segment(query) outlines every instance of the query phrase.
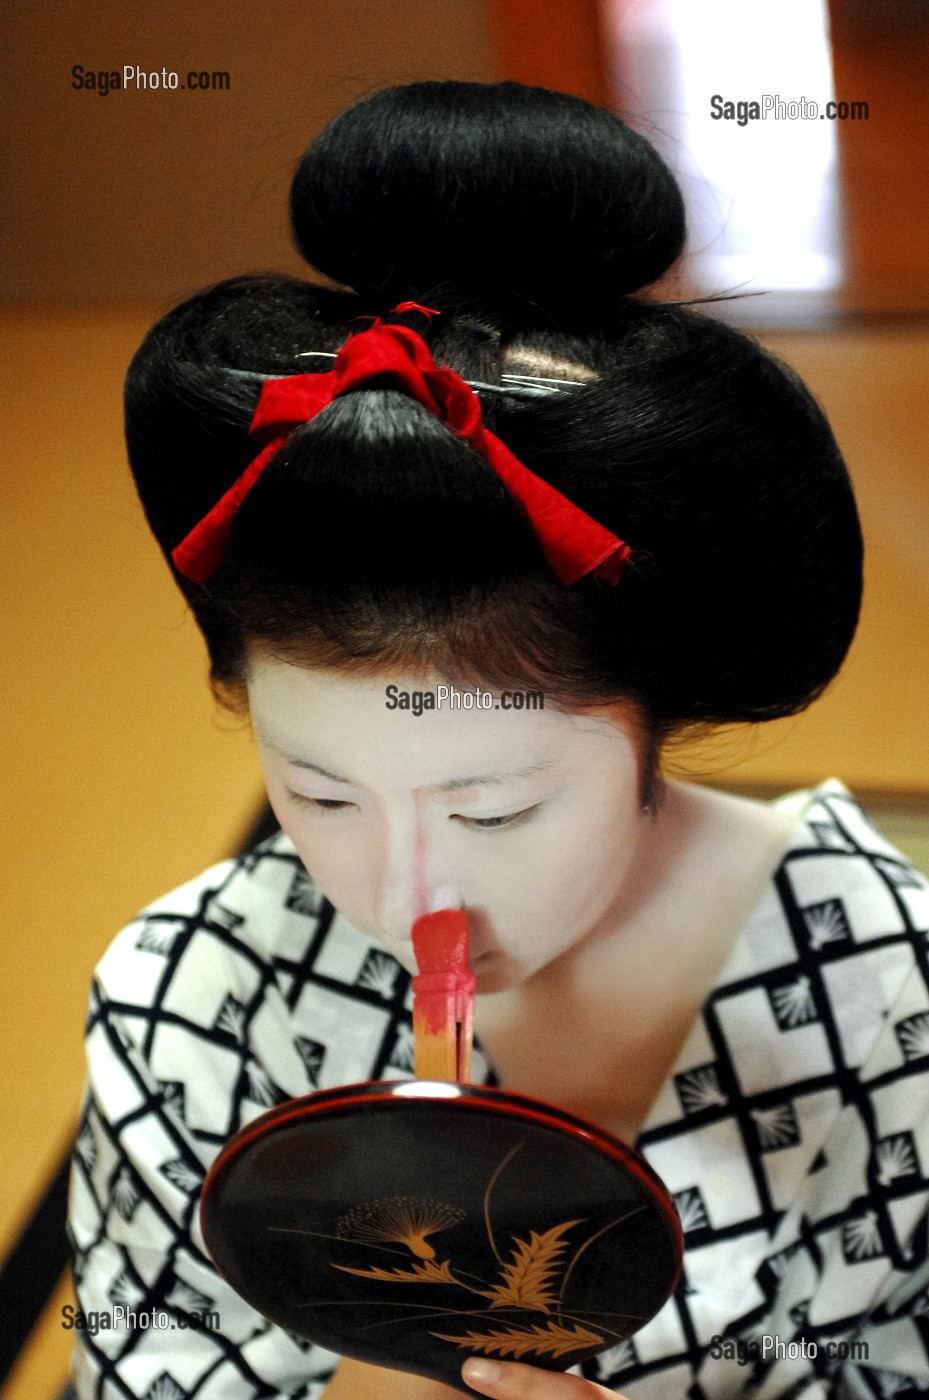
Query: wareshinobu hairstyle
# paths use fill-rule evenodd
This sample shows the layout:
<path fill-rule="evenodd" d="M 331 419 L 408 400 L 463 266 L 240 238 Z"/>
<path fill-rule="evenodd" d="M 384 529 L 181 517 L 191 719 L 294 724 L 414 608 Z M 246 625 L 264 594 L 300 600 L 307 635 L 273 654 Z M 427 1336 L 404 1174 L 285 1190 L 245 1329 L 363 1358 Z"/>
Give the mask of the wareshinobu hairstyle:
<path fill-rule="evenodd" d="M 167 556 L 258 453 L 247 431 L 264 378 L 330 367 L 306 352 L 335 351 L 362 321 L 410 298 L 442 311 L 431 323 L 416 319 L 436 358 L 466 378 L 497 386 L 504 371 L 588 379 L 583 387 L 547 398 L 485 394 L 484 421 L 526 465 L 633 547 L 633 559 L 618 587 L 589 576 L 568 589 L 552 575 L 526 518 L 486 461 L 412 400 L 385 384 L 340 397 L 292 437 L 251 491 L 235 521 L 230 558 L 205 588 L 177 578 L 208 644 L 213 682 L 228 692 L 243 682 L 251 644 L 298 663 L 376 674 L 438 674 L 454 681 L 540 689 L 573 708 L 632 697 L 660 735 L 693 723 L 762 720 L 798 712 L 837 672 L 855 631 L 861 589 L 861 539 L 850 482 L 828 422 L 798 377 L 750 339 L 704 314 L 636 297 L 678 257 L 684 238 L 684 210 L 675 180 L 652 147 L 618 118 L 575 97 L 512 83 L 423 82 L 381 92 L 332 120 L 301 158 L 290 195 L 293 232 L 304 257 L 345 291 L 270 274 L 227 280 L 184 303 L 153 327 L 133 360 L 125 389 L 130 460 L 149 522 Z"/>

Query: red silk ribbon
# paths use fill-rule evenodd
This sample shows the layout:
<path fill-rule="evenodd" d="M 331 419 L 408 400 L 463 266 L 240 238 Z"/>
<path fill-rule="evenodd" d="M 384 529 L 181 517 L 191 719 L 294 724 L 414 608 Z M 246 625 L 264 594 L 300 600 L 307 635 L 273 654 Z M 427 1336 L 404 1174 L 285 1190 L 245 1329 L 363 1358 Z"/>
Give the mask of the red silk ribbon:
<path fill-rule="evenodd" d="M 337 397 L 385 376 L 484 456 L 527 513 L 549 565 L 562 583 L 568 586 L 591 572 L 615 584 L 631 551 L 626 544 L 521 463 L 503 442 L 483 425 L 480 402 L 475 392 L 453 370 L 437 366 L 423 338 L 408 326 L 375 324 L 369 329 L 351 335 L 339 351 L 332 371 L 291 376 L 265 381 L 249 433 L 265 446 L 246 470 L 171 553 L 180 574 L 198 584 L 206 584 L 227 557 L 233 519 L 252 486 L 295 429 L 312 419 Z M 410 302 L 397 308 L 435 314 Z"/>

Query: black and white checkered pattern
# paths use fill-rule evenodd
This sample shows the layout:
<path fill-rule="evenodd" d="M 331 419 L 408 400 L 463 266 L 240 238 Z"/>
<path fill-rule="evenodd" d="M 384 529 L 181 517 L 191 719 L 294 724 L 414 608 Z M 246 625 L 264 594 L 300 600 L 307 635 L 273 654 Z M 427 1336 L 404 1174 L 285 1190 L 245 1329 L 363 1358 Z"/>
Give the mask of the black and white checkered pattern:
<path fill-rule="evenodd" d="M 873 827 L 841 785 L 829 782 L 803 800 L 789 849 L 746 924 L 636 1144 L 673 1193 L 685 1232 L 685 1271 L 674 1298 L 632 1340 L 584 1365 L 585 1375 L 639 1400 L 929 1395 L 929 885 Z M 280 1100 L 343 1082 L 411 1075 L 410 978 L 387 953 L 344 921 L 319 894 L 283 835 L 252 853 L 217 866 L 149 908 L 115 940 L 97 969 L 87 1030 L 88 1092 L 74 1159 L 70 1214 L 79 1304 L 86 1312 L 112 1312 L 116 1303 L 175 1322 L 175 1329 L 121 1328 L 81 1334 L 75 1365 L 79 1395 L 174 1400 L 317 1395 L 336 1361 L 329 1352 L 290 1337 L 246 1306 L 218 1277 L 206 1256 L 196 1217 L 203 1177 L 222 1143 L 244 1123 Z M 738 1363 L 710 1355 L 717 1336 L 805 1343 L 801 1359 Z M 851 1338 L 868 1343 L 868 1361 L 844 1362 L 827 1351 Z M 221 1330 L 180 1330 L 185 1316 L 218 1311 Z M 474 1079 L 490 1076 L 479 1056 Z"/>

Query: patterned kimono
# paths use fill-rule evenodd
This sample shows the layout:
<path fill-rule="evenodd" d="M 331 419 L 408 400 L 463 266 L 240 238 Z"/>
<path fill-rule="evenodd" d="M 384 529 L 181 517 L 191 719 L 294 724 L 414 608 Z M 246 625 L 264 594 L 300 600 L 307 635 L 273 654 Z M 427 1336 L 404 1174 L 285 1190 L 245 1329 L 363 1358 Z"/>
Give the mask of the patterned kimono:
<path fill-rule="evenodd" d="M 686 1237 L 683 1274 L 673 1297 L 638 1334 L 583 1365 L 583 1374 L 636 1400 L 926 1396 L 929 1386 L 929 885 L 874 827 L 840 783 L 786 798 L 796 819 L 788 848 L 741 931 L 635 1144 L 672 1193 Z M 338 1358 L 263 1319 L 220 1279 L 206 1254 L 197 1217 L 204 1174 L 229 1135 L 269 1106 L 334 1084 L 412 1076 L 410 978 L 389 954 L 342 919 L 317 890 L 284 834 L 239 858 L 224 862 L 152 905 L 118 936 L 96 970 L 87 1029 L 88 1084 L 72 1176 L 70 1215 L 77 1292 L 75 1380 L 79 1396 L 220 1400 L 319 1394 Z M 493 1081 L 492 1070 L 478 1053 L 473 1079 Z"/>

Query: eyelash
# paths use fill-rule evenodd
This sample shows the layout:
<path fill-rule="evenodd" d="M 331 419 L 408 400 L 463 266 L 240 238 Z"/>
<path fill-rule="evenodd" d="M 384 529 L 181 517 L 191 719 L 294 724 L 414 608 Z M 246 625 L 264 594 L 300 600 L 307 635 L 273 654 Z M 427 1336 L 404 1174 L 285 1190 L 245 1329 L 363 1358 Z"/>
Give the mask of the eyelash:
<path fill-rule="evenodd" d="M 498 830 L 516 826 L 536 811 L 539 803 L 529 808 L 505 816 L 488 818 L 469 818 L 462 814 L 454 814 L 453 819 L 474 829 L 483 830 Z M 316 811 L 331 812 L 348 809 L 355 804 L 334 799 L 316 799 L 288 790 L 288 797 L 298 805 L 308 807 Z"/>
<path fill-rule="evenodd" d="M 469 818 L 456 813 L 454 819 L 474 829 L 483 830 L 494 830 L 511 828 L 520 824 L 537 810 L 537 805 L 505 816 L 481 819 L 477 818 Z"/>
<path fill-rule="evenodd" d="M 288 789 L 287 793 L 288 799 L 297 805 L 319 811 L 334 811 L 346 809 L 354 804 L 334 799 L 320 799 L 312 798 Z"/>

